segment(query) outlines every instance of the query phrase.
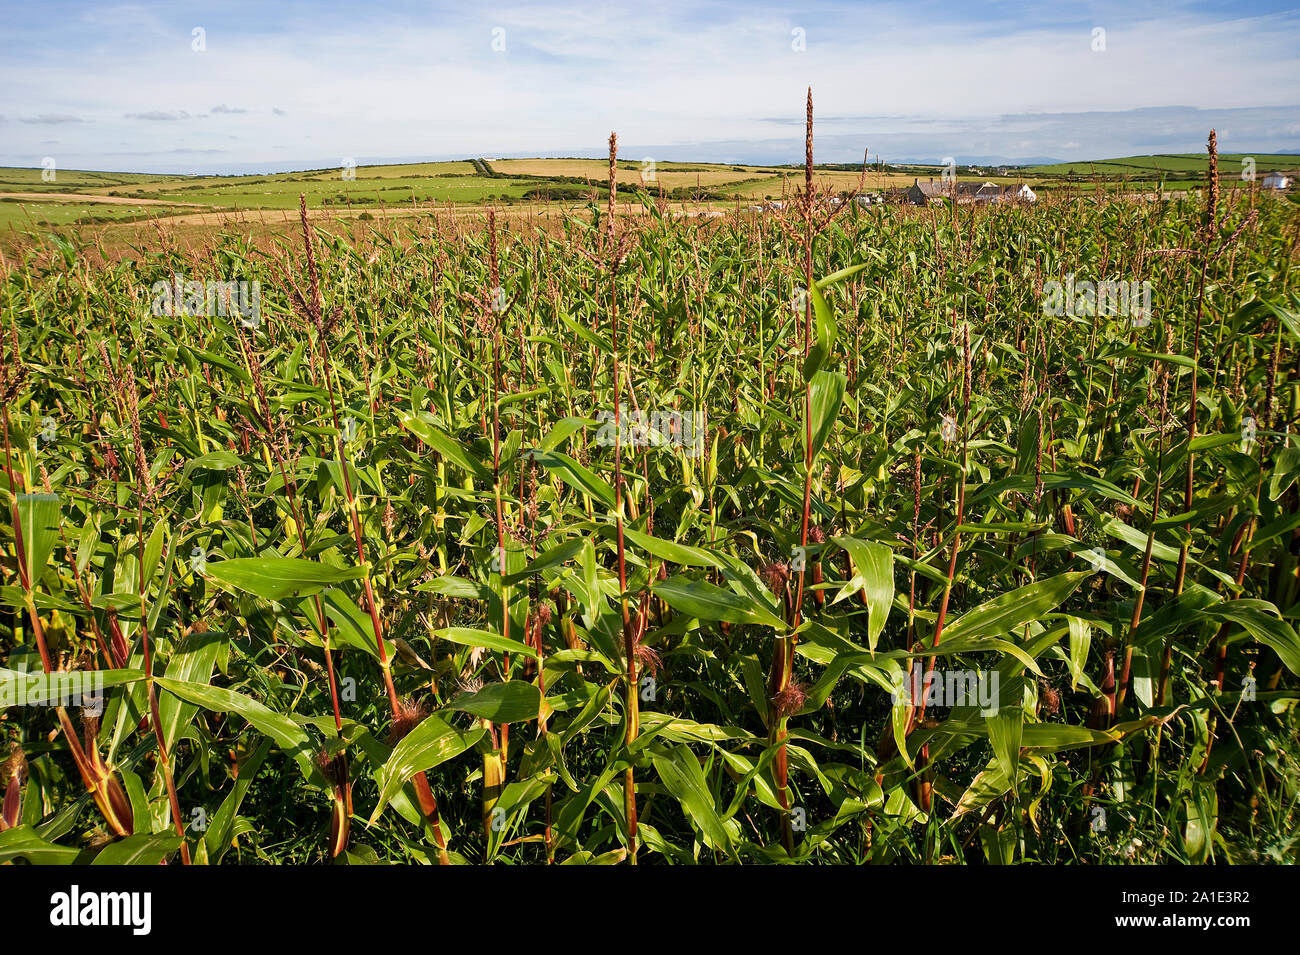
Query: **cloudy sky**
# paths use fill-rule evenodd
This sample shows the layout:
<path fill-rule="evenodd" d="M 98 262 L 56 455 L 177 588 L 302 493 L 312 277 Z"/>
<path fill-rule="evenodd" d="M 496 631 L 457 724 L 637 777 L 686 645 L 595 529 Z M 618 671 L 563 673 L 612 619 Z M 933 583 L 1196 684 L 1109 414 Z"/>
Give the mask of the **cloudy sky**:
<path fill-rule="evenodd" d="M 1202 149 L 1207 128 L 1217 127 L 1223 152 L 1300 151 L 1300 5 L 1274 0 L 1137 0 L 1061 3 L 1050 0 L 902 0 L 898 2 L 712 2 L 454 3 L 443 0 L 315 0 L 128 3 L 0 0 L 0 165 L 38 166 L 49 155 L 63 168 L 191 172 L 248 172 L 373 162 L 477 156 L 598 155 L 613 128 L 629 157 L 777 162 L 799 159 L 804 89 L 814 87 L 819 161 L 859 161 L 865 147 L 887 161 L 1077 159 Z"/>

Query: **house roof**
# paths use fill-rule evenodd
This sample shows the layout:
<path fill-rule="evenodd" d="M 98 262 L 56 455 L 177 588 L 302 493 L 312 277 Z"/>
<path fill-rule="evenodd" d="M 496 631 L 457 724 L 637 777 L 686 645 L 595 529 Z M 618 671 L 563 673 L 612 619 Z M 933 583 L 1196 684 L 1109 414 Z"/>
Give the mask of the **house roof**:
<path fill-rule="evenodd" d="M 1016 197 L 1028 190 L 1024 184 L 1008 185 L 1004 186 L 991 182 L 948 182 L 932 180 L 924 182 L 914 179 L 913 189 L 918 191 L 924 198 L 949 198 L 955 193 L 959 201 L 963 199 L 970 200 L 997 200 L 1004 197 Z"/>
<path fill-rule="evenodd" d="M 918 179 L 914 179 L 914 188 L 919 189 L 922 194 L 928 198 L 940 198 L 949 195 L 950 188 L 949 183 L 938 181 L 932 179 L 926 182 L 922 182 Z"/>

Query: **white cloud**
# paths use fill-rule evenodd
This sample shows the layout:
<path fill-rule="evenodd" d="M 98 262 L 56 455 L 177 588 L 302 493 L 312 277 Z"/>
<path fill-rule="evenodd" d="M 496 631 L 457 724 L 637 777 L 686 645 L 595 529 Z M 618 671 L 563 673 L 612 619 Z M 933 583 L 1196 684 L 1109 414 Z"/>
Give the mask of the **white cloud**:
<path fill-rule="evenodd" d="M 614 128 L 627 145 L 762 140 L 798 135 L 805 87 L 813 85 L 821 131 L 876 133 L 854 117 L 911 116 L 932 134 L 948 125 L 956 141 L 946 152 L 961 154 L 971 117 L 1001 116 L 1002 154 L 1034 154 L 1048 149 L 1031 119 L 1016 125 L 1017 114 L 1120 110 L 1187 104 L 1220 109 L 1288 105 L 1300 89 L 1300 14 L 1216 19 L 1178 2 L 1142 7 L 1140 20 L 1125 6 L 1104 7 L 1083 21 L 1057 9 L 1006 5 L 987 23 L 894 4 L 827 6 L 794 16 L 757 9 L 700 7 L 671 0 L 649 6 L 505 5 L 488 11 L 462 10 L 388 15 L 378 3 L 312 19 L 310 29 L 262 30 L 248 17 L 240 29 L 209 22 L 207 52 L 191 50 L 188 22 L 134 4 L 82 15 L 103 39 L 72 56 L 29 52 L 0 58 L 0 83 L 25 112 L 91 117 L 97 123 L 67 147 L 91 158 L 109 137 L 130 139 L 141 153 L 153 145 L 148 127 L 122 119 L 177 120 L 221 113 L 220 132 L 186 125 L 187 148 L 210 148 L 221 133 L 244 137 L 250 164 L 288 154 L 312 158 L 567 152 L 599 146 Z M 1108 29 L 1105 53 L 1090 50 L 1094 22 Z M 791 50 L 791 29 L 806 29 L 807 51 Z M 491 50 L 494 27 L 505 29 L 506 53 Z M 1079 147 L 1105 156 L 1108 147 L 1090 138 Z M 1294 123 L 1274 122 L 1287 138 L 1297 136 Z M 176 144 L 157 143 L 160 156 Z M 6 145 L 21 151 L 21 135 Z"/>
<path fill-rule="evenodd" d="M 125 118 L 150 121 L 177 121 L 191 118 L 189 113 L 184 110 L 152 110 L 148 111 L 125 114 Z"/>
<path fill-rule="evenodd" d="M 37 116 L 20 118 L 20 122 L 28 124 L 45 125 L 55 125 L 73 123 L 83 123 L 87 121 L 77 116 L 65 114 L 41 114 Z"/>

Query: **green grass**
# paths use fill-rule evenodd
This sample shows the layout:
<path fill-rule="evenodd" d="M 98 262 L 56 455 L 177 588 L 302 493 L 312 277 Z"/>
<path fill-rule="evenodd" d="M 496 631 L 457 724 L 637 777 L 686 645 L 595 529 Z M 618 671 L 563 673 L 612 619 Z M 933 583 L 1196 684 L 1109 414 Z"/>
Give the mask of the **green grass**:
<path fill-rule="evenodd" d="M 322 207 L 327 198 L 333 203 L 345 203 L 347 198 L 364 203 L 409 204 L 413 196 L 421 202 L 480 202 L 493 195 L 519 196 L 534 183 L 477 176 L 469 161 L 356 167 L 354 180 L 344 180 L 340 168 L 265 175 L 217 177 L 160 176 L 72 171 L 58 171 L 56 183 L 41 182 L 39 169 L 0 168 L 0 192 L 69 192 L 174 201 L 228 208 L 296 209 L 299 193 L 305 193 L 312 208 Z"/>
<path fill-rule="evenodd" d="M 148 197 L 183 202 L 198 202 L 218 208 L 269 209 L 297 209 L 300 194 L 306 195 L 309 208 L 322 208 L 327 205 L 345 207 L 349 204 L 401 206 L 413 203 L 446 202 L 479 203 L 491 196 L 520 197 L 533 183 L 472 176 L 450 178 L 386 177 L 363 177 L 358 169 L 357 181 L 347 181 L 338 177 L 254 182 L 214 183 L 199 191 L 149 190 Z"/>
<path fill-rule="evenodd" d="M 545 195 L 563 205 L 581 204 L 588 194 L 587 181 L 599 181 L 606 174 L 603 160 L 550 159 L 546 160 L 504 160 L 482 166 L 479 160 L 356 167 L 354 180 L 343 180 L 340 168 L 245 176 L 176 176 L 60 170 L 54 183 L 43 182 L 40 169 L 0 168 L 0 193 L 54 193 L 108 196 L 195 205 L 214 212 L 261 210 L 280 213 L 296 210 L 300 194 L 305 195 L 309 209 L 406 210 L 414 205 L 479 205 Z M 660 182 L 650 187 L 678 200 L 700 197 L 731 202 L 755 202 L 793 192 L 802 183 L 802 171 L 795 167 L 660 162 Z M 1133 191 L 1154 192 L 1161 174 L 1174 188 L 1205 170 L 1204 155 L 1188 155 L 1146 156 L 1030 167 L 998 182 L 1024 180 L 1039 190 L 1061 189 L 1069 179 L 1081 180 L 1076 188 L 1092 190 L 1096 179 Z M 0 201 L 0 231 L 25 230 L 33 219 L 60 227 L 118 222 L 203 210 L 173 207 L 142 210 L 85 204 L 61 206 L 34 202 L 21 207 Z M 817 183 L 842 191 L 856 187 L 858 176 L 848 168 L 817 167 Z M 870 191 L 903 188 L 910 184 L 914 171 L 878 173 L 869 171 L 866 186 Z M 1255 155 L 1257 174 L 1300 166 L 1300 157 L 1280 155 Z M 619 163 L 620 189 L 628 196 L 637 188 L 641 161 L 624 161 Z M 1220 169 L 1227 183 L 1240 176 L 1239 156 L 1223 155 Z"/>
<path fill-rule="evenodd" d="M 417 203 L 421 205 L 452 203 L 467 205 L 520 200 L 530 191 L 546 184 L 530 179 L 491 178 L 477 174 L 468 161 L 357 167 L 354 180 L 343 180 L 341 168 L 268 175 L 189 177 L 58 170 L 55 183 L 42 182 L 39 169 L 0 168 L 0 193 L 52 193 L 148 200 L 178 205 L 136 205 L 0 198 L 0 233 L 15 234 L 48 227 L 70 228 L 132 222 L 144 219 L 205 212 L 262 211 L 281 213 L 297 210 L 300 194 L 305 195 L 309 209 L 367 210 L 376 215 L 383 209 L 402 211 Z"/>
<path fill-rule="evenodd" d="M 60 227 L 130 222 L 155 217 L 163 217 L 195 210 L 169 206 L 108 205 L 101 203 L 83 203 L 63 201 L 21 202 L 0 198 L 0 232 L 22 232 L 47 226 Z"/>
<path fill-rule="evenodd" d="M 1024 175 L 1050 177 L 1073 176 L 1081 177 L 1098 176 L 1113 178 L 1157 178 L 1162 173 L 1184 176 L 1203 176 L 1208 167 L 1208 159 L 1205 153 L 1136 156 L 1124 158 L 1030 166 L 1023 169 Z M 1261 176 L 1272 170 L 1290 170 L 1300 168 L 1300 155 L 1272 154 L 1249 154 L 1255 161 L 1257 175 Z M 1248 154 L 1224 154 L 1219 155 L 1220 175 L 1229 178 L 1239 178 L 1242 167 L 1241 162 Z"/>
<path fill-rule="evenodd" d="M 106 191 L 112 189 L 129 189 L 142 188 L 154 184 L 172 183 L 185 177 L 136 173 L 103 172 L 54 169 L 55 180 L 51 183 L 42 179 L 43 170 L 38 168 L 0 167 L 0 192 L 29 192 L 48 193 L 74 191 L 89 192 Z"/>

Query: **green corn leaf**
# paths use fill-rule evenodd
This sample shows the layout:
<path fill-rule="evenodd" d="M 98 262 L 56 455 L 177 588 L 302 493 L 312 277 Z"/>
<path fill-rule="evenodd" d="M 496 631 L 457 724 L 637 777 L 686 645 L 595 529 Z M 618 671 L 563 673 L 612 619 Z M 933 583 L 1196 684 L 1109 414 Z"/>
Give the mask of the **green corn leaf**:
<path fill-rule="evenodd" d="M 399 741 L 376 775 L 379 792 L 378 802 L 367 823 L 374 825 L 386 807 L 406 782 L 418 773 L 431 769 L 471 748 L 486 734 L 486 729 L 479 727 L 462 731 L 447 724 L 441 716 L 435 714 L 427 717 Z"/>
<path fill-rule="evenodd" d="M 447 704 L 448 709 L 459 710 L 495 723 L 527 722 L 537 718 L 542 704 L 541 694 L 535 684 L 513 680 L 505 682 L 489 684 L 477 692 L 461 693 Z"/>
<path fill-rule="evenodd" d="M 58 540 L 60 523 L 60 500 L 56 494 L 17 494 L 17 506 L 23 541 L 23 561 L 34 587 L 44 570 Z"/>
<path fill-rule="evenodd" d="M 367 570 L 363 567 L 332 567 L 306 558 L 235 558 L 209 564 L 207 570 L 209 576 L 236 589 L 270 600 L 282 600 L 288 597 L 314 594 L 333 584 L 363 577 Z"/>
<path fill-rule="evenodd" d="M 748 623 L 784 630 L 786 626 L 785 622 L 761 605 L 706 582 L 675 576 L 653 585 L 653 592 L 677 611 L 702 620 L 724 621 L 732 623 Z"/>

